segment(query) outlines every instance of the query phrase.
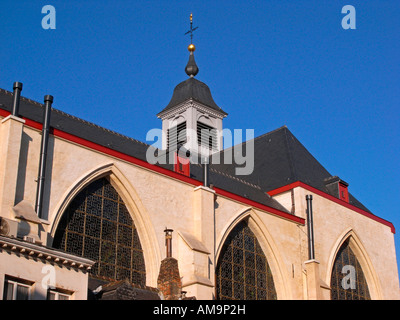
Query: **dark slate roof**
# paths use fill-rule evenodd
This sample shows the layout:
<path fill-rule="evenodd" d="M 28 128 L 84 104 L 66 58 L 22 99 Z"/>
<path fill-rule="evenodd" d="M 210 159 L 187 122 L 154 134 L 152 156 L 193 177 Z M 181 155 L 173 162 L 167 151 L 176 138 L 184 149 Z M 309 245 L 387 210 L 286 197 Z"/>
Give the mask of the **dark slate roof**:
<path fill-rule="evenodd" d="M 210 165 L 209 172 L 209 183 L 216 187 L 259 203 L 279 210 L 287 213 L 291 213 L 284 208 L 281 204 L 267 194 L 260 186 L 249 181 L 242 177 L 219 170 L 212 165 Z M 193 164 L 190 168 L 190 175 L 197 180 L 202 181 L 204 180 L 203 175 L 203 168 L 201 164 Z"/>
<path fill-rule="evenodd" d="M 56 128 L 65 132 L 97 144 L 139 159 L 146 162 L 146 152 L 150 145 L 117 133 L 76 117 L 72 116 L 54 108 L 53 107 L 51 117 L 51 127 Z M 231 175 L 215 171 L 210 173 L 210 180 L 216 187 L 250 199 L 279 210 L 287 212 L 279 203 L 257 187 L 241 179 L 238 179 Z M 43 113 L 44 105 L 29 99 L 21 97 L 20 106 L 20 116 L 42 123 L 43 121 Z M 0 108 L 11 112 L 13 100 L 13 93 L 0 88 Z M 202 169 L 200 165 L 191 165 L 191 177 L 199 181 L 203 181 Z M 173 165 L 165 164 L 161 164 L 159 166 L 173 171 Z"/>
<path fill-rule="evenodd" d="M 227 115 L 215 102 L 211 94 L 209 87 L 204 83 L 192 77 L 182 82 L 176 86 L 174 90 L 173 95 L 169 103 L 158 115 L 167 110 L 169 110 L 178 105 L 186 101 L 191 99 L 209 107 L 212 109 Z"/>
<path fill-rule="evenodd" d="M 282 211 L 288 212 L 285 208 L 267 194 L 266 192 L 296 181 L 301 181 L 322 191 L 329 193 L 324 184 L 324 180 L 332 175 L 314 158 L 286 127 L 283 127 L 254 139 L 255 145 L 255 165 L 254 172 L 248 176 L 236 176 L 235 171 L 235 165 L 215 164 L 210 165 L 210 173 L 209 177 L 210 183 L 219 188 Z M 136 158 L 145 161 L 147 149 L 152 146 L 70 115 L 54 108 L 53 107 L 50 126 L 86 140 Z M 20 108 L 20 116 L 41 123 L 43 122 L 43 104 L 21 97 Z M 0 88 L 0 108 L 12 112 L 13 93 Z M 191 177 L 202 182 L 203 178 L 201 165 L 191 164 Z M 350 203 L 364 210 L 368 210 L 350 194 Z M 160 166 L 173 171 L 173 165 L 165 164 Z M 198 83 L 199 81 L 192 78 L 184 82 Z"/>
<path fill-rule="evenodd" d="M 95 124 L 65 113 L 58 109 L 52 108 L 50 126 L 54 128 L 87 140 L 92 142 L 132 156 L 142 160 L 146 160 L 146 152 L 149 145 L 118 133 L 99 126 Z M 43 115 L 44 105 L 35 101 L 21 97 L 20 104 L 19 114 L 23 117 L 43 124 Z M 12 112 L 13 93 L 0 88 L 0 108 Z"/>
<path fill-rule="evenodd" d="M 311 155 L 311 154 L 297 139 L 286 126 L 280 128 L 260 136 L 254 139 L 254 171 L 249 175 L 241 177 L 250 183 L 257 185 L 263 190 L 267 192 L 289 184 L 295 182 L 300 181 L 324 192 L 330 194 L 330 190 L 325 186 L 325 180 L 333 176 Z M 230 175 L 234 175 L 235 165 L 215 164 L 212 166 L 219 171 Z M 349 193 L 349 203 L 361 209 L 369 212 L 369 210 L 364 206 L 353 196 Z M 231 148 L 221 152 L 221 159 L 220 163 L 223 163 L 224 152 L 230 152 Z M 242 147 L 243 152 L 246 152 L 245 142 Z"/>

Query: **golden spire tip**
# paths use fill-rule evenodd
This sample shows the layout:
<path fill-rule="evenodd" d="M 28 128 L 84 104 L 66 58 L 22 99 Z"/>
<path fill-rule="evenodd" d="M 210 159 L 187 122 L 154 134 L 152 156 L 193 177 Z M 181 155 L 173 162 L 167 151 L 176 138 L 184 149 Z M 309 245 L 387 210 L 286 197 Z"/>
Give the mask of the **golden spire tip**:
<path fill-rule="evenodd" d="M 195 50 L 196 49 L 194 44 L 190 44 L 188 47 L 188 49 L 190 52 L 194 52 Z"/>

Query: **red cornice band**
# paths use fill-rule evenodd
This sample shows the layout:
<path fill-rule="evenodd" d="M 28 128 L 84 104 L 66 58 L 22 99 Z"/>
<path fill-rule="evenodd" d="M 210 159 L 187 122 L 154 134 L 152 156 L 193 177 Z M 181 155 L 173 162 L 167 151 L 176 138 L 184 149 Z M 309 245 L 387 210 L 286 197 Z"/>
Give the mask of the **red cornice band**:
<path fill-rule="evenodd" d="M 201 186 L 202 182 L 170 170 L 151 164 L 147 162 L 125 154 L 97 144 L 76 136 L 54 128 L 51 132 L 54 136 L 61 138 L 96 151 L 103 153 L 116 158 L 142 167 L 150 170 L 195 186 Z M 217 195 L 223 196 L 242 203 L 259 209 L 270 213 L 296 223 L 304 225 L 305 223 L 305 219 L 265 205 L 246 198 L 215 187 L 214 188 Z M 22 117 L 25 121 L 25 125 L 38 130 L 42 130 L 42 124 L 32 120 Z M 0 116 L 6 117 L 11 114 L 7 111 L 0 108 Z"/>
<path fill-rule="evenodd" d="M 155 165 L 150 164 L 147 162 L 125 154 L 97 144 L 57 129 L 53 129 L 51 133 L 55 136 L 91 149 L 145 168 L 184 182 L 196 186 L 202 185 L 202 182 L 186 176 Z M 266 192 L 271 196 L 279 194 L 297 187 L 301 187 L 307 190 L 343 206 L 391 228 L 392 233 L 395 233 L 394 225 L 390 222 L 352 205 L 344 201 L 308 185 L 300 181 L 298 181 L 282 187 Z M 273 214 L 294 222 L 304 225 L 305 219 L 276 209 L 224 190 L 216 187 L 214 187 L 216 194 L 223 196 Z M 42 124 L 24 117 L 25 125 L 34 128 L 38 130 L 42 130 Z M 0 108 L 0 116 L 6 117 L 11 114 L 7 111 Z"/>
<path fill-rule="evenodd" d="M 391 233 L 395 233 L 394 225 L 390 222 L 372 214 L 372 213 L 368 212 L 348 203 L 348 202 L 342 200 L 326 193 L 322 191 L 308 185 L 300 181 L 297 181 L 282 187 L 266 192 L 271 196 L 272 196 L 288 191 L 297 187 L 300 187 L 305 189 L 327 199 L 354 211 L 373 220 L 381 223 L 391 228 Z"/>

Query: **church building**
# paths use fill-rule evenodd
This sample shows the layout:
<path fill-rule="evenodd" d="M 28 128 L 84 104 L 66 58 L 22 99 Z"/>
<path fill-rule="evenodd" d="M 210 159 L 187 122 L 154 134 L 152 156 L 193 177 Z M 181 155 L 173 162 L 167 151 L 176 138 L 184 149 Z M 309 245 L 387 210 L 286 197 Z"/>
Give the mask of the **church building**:
<path fill-rule="evenodd" d="M 223 122 L 228 113 L 215 102 L 208 86 L 196 78 L 199 70 L 194 58 L 195 47 L 192 43 L 189 47 L 189 60 L 185 70 L 188 78 L 177 85 L 167 106 L 159 106 L 158 116 L 162 133 L 162 147 L 158 148 L 65 113 L 52 107 L 53 97 L 47 94 L 42 104 L 22 96 L 23 84 L 15 81 L 12 91 L 0 89 L 0 291 L 3 300 L 29 299 L 88 300 L 185 300 L 365 300 L 396 299 L 400 297 L 393 224 L 371 212 L 351 192 L 351 182 L 330 172 L 321 165 L 285 126 L 227 149 L 223 148 Z M 237 150 L 243 151 L 253 167 L 245 174 L 237 174 L 244 164 L 236 160 Z"/>

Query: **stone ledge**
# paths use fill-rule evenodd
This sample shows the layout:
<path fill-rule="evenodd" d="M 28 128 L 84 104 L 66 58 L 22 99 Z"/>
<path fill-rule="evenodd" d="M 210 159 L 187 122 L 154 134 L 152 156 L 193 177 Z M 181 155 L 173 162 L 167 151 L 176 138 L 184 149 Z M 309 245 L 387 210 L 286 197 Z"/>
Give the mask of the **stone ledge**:
<path fill-rule="evenodd" d="M 44 262 L 54 263 L 60 266 L 70 267 L 77 270 L 87 271 L 91 269 L 92 266 L 95 262 L 91 260 L 84 258 L 76 256 L 54 249 L 42 246 L 22 240 L 15 238 L 11 238 L 4 236 L 0 236 L 0 250 L 5 250 L 11 253 L 21 254 L 28 258 L 35 259 L 39 259 Z"/>

